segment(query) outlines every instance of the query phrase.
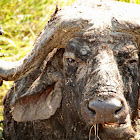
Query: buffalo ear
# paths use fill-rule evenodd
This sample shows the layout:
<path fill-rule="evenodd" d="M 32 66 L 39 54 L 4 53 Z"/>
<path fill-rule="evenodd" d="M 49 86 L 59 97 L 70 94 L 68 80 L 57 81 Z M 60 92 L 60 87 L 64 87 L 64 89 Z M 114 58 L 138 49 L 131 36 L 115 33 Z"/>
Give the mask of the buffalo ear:
<path fill-rule="evenodd" d="M 26 121 L 41 120 L 50 118 L 51 116 L 55 114 L 56 110 L 60 107 L 61 103 L 62 96 L 61 93 L 62 81 L 63 77 L 62 72 L 61 73 L 63 67 L 62 60 L 64 50 L 59 50 L 58 53 L 55 49 L 46 59 L 46 60 L 42 66 L 42 70 L 39 68 L 20 80 L 15 83 L 15 88 L 13 88 L 11 92 L 12 96 L 11 100 L 10 101 L 11 106 L 11 110 L 14 120 L 19 122 Z"/>
<path fill-rule="evenodd" d="M 12 113 L 14 120 L 18 121 L 19 122 L 26 121 L 41 120 L 50 118 L 53 114 L 54 115 L 58 107 L 59 108 L 60 106 L 62 97 L 61 94 L 61 88 L 57 82 L 54 86 L 54 84 L 52 85 L 43 92 L 39 94 L 29 96 L 25 97 L 22 98 L 15 103 L 12 109 Z"/>

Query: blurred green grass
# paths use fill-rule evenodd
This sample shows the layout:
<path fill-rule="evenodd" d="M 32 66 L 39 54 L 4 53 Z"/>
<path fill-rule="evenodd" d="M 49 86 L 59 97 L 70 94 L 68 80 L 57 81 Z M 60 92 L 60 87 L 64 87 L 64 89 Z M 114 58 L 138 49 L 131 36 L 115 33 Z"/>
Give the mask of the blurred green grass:
<path fill-rule="evenodd" d="M 34 41 L 36 37 L 41 31 L 44 27 L 50 17 L 51 14 L 53 13 L 56 6 L 56 2 L 59 6 L 59 8 L 72 4 L 75 0 L 55 0 L 57 1 L 51 0 L 0 0 L 0 26 L 1 24 L 4 30 L 4 35 L 0 37 L 0 59 L 3 59 L 7 61 L 16 61 L 24 57 L 32 48 Z M 13 82 L 12 81 L 10 82 L 4 81 L 3 85 L 0 88 L 0 121 L 2 121 L 3 117 L 2 113 L 3 109 L 2 102 L 4 97 L 8 90 L 11 86 Z M 140 0 L 116 0 L 118 1 L 135 3 L 140 4 Z M 0 123 L 0 137 L 1 139 L 1 134 L 2 126 Z"/>
<path fill-rule="evenodd" d="M 10 0 L 12 1 L 6 0 L 1 0 L 0 3 L 0 25 L 2 25 L 4 31 L 4 35 L 0 37 L 0 58 L 5 60 L 8 61 L 16 61 L 24 57 L 32 48 L 34 41 L 39 33 L 43 30 L 44 27 L 50 17 L 50 15 L 54 12 L 56 5 L 57 4 L 58 4 L 60 8 L 64 6 L 72 4 L 75 0 L 57 0 L 57 2 L 53 0 Z M 4 81 L 3 86 L 0 87 L 0 105 L 2 105 L 2 100 L 5 95 L 10 87 L 12 83 L 13 82 L 10 82 Z"/>

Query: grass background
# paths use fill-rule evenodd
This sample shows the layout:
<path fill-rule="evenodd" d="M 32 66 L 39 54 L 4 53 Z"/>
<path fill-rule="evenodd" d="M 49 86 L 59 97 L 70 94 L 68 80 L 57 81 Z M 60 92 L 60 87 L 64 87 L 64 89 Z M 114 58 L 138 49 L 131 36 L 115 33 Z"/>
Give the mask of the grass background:
<path fill-rule="evenodd" d="M 16 61 L 24 57 L 32 48 L 34 41 L 36 37 L 44 27 L 54 10 L 56 6 L 57 3 L 59 7 L 60 8 L 64 6 L 72 4 L 75 0 L 57 0 L 57 2 L 54 0 L 0 0 L 0 25 L 2 25 L 4 31 L 4 35 L 0 37 L 0 59 L 3 59 L 7 61 Z M 11 86 L 13 82 L 12 81 L 10 82 L 4 81 L 3 85 L 0 88 L 0 121 L 2 121 L 3 117 L 2 113 L 3 109 L 2 102 L 4 97 L 8 90 Z M 140 0 L 119 0 L 117 1 L 122 1 L 140 4 Z M 2 123 L 0 123 L 0 138 L 2 138 L 2 133 L 1 135 L 2 127 Z"/>

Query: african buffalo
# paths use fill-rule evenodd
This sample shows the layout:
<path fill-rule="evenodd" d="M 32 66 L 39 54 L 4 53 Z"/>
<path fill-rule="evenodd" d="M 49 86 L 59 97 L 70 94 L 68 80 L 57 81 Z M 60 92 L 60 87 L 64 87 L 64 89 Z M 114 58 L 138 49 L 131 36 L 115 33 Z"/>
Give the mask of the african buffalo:
<path fill-rule="evenodd" d="M 137 130 L 136 123 L 138 119 L 138 108 L 140 76 L 140 63 L 139 59 L 140 55 L 139 51 L 140 47 L 140 6 L 135 4 L 131 4 L 109 1 L 88 0 L 85 2 L 78 2 L 72 6 L 61 9 L 56 9 L 54 13 L 36 40 L 33 48 L 26 57 L 19 61 L 15 62 L 7 62 L 0 59 L 0 76 L 1 80 L 11 80 L 15 81 L 14 85 L 9 91 L 4 100 L 4 138 L 7 140 L 23 140 L 27 139 L 32 140 L 102 140 L 128 140 L 133 139 L 138 140 L 140 137 Z"/>

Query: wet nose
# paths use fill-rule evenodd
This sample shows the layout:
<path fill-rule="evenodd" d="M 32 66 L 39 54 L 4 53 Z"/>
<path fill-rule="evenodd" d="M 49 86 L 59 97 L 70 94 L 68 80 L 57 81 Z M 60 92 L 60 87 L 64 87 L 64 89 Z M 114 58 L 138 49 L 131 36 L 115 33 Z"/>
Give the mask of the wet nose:
<path fill-rule="evenodd" d="M 89 102 L 89 106 L 88 106 L 90 111 L 93 113 L 95 120 L 96 123 L 102 123 L 107 122 L 111 123 L 116 122 L 116 116 L 120 115 L 118 114 L 121 113 L 123 109 L 123 105 L 121 101 L 117 99 L 113 98 L 114 99 L 102 100 L 92 100 Z"/>

